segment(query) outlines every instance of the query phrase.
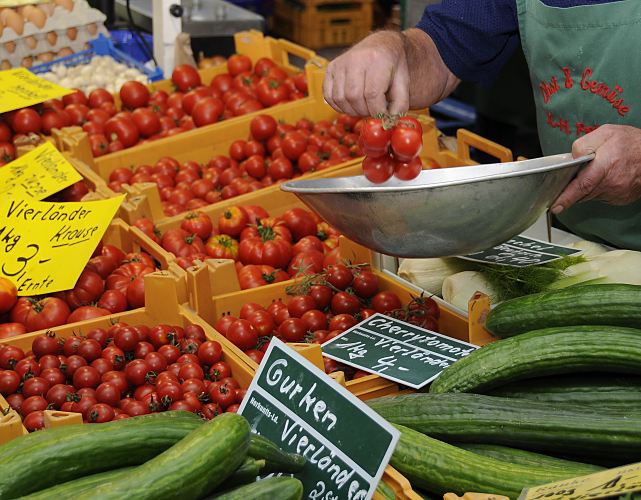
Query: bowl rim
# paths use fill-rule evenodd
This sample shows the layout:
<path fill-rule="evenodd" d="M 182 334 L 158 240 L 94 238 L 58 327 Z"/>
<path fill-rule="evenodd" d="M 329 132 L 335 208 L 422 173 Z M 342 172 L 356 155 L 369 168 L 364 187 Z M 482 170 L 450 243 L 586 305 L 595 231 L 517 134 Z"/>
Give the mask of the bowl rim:
<path fill-rule="evenodd" d="M 339 178 L 331 178 L 291 181 L 280 184 L 281 190 L 298 194 L 339 194 L 362 193 L 386 193 L 427 190 L 445 187 L 472 184 L 509 178 L 526 176 L 585 165 L 594 159 L 595 154 L 591 153 L 574 159 L 571 153 L 550 156 L 520 161 L 480 165 L 474 165 L 479 167 L 500 166 L 507 168 L 505 172 L 470 177 L 427 184 L 411 184 L 411 180 L 405 185 L 393 185 L 379 184 L 363 185 L 351 187 L 341 186 L 332 187 L 327 185 L 327 181 L 331 181 Z M 532 168 L 525 165 L 526 169 L 514 169 L 515 166 L 533 162 Z M 536 164 L 555 159 L 560 159 L 555 163 L 536 166 Z M 357 179 L 361 181 L 365 176 L 340 177 L 340 179 Z M 468 168 L 471 166 L 463 166 L 457 168 Z"/>

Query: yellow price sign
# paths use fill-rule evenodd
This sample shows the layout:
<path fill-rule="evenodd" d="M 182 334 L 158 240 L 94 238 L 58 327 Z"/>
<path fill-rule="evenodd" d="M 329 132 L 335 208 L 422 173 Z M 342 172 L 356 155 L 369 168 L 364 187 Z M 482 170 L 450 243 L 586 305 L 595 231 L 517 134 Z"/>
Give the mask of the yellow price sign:
<path fill-rule="evenodd" d="M 124 195 L 106 200 L 82 202 L 54 203 L 33 200 L 25 195 L 8 198 L 4 197 L 0 203 L 0 276 L 6 277 L 16 285 L 19 296 L 30 296 L 72 289 L 102 237 L 118 208 L 124 199 Z"/>
<path fill-rule="evenodd" d="M 45 143 L 1 168 L 0 173 L 0 197 L 21 193 L 25 193 L 35 199 L 40 200 L 56 193 L 82 179 L 80 174 L 50 142 Z"/>
<path fill-rule="evenodd" d="M 0 113 L 14 110 L 30 106 L 52 99 L 64 96 L 74 91 L 57 85 L 37 76 L 25 68 L 17 68 L 9 70 L 0 71 Z"/>
<path fill-rule="evenodd" d="M 576 478 L 556 482 L 524 489 L 518 500 L 579 500 L 596 499 L 622 495 L 626 493 L 641 491 L 641 462 L 615 468 Z"/>

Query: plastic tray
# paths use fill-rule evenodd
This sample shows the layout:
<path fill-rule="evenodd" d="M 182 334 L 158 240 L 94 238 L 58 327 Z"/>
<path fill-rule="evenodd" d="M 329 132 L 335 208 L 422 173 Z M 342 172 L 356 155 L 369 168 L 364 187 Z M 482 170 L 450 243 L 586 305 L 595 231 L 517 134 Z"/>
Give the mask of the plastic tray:
<path fill-rule="evenodd" d="M 144 74 L 153 82 L 163 78 L 162 70 L 158 68 L 151 70 L 135 59 L 127 54 L 115 48 L 111 40 L 103 35 L 90 42 L 90 49 L 50 61 L 50 62 L 37 65 L 30 68 L 31 71 L 36 74 L 48 72 L 54 65 L 63 64 L 68 67 L 89 63 L 94 55 L 98 55 L 103 56 L 107 55 L 118 61 L 138 70 Z"/>

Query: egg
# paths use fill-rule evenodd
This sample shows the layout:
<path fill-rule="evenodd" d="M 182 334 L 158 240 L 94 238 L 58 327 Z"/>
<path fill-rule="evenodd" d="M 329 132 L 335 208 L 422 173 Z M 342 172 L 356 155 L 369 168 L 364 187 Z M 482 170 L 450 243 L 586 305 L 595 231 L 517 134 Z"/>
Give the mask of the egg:
<path fill-rule="evenodd" d="M 51 52 L 45 52 L 43 53 L 42 53 L 37 56 L 37 60 L 44 63 L 49 62 L 54 59 L 54 54 Z"/>
<path fill-rule="evenodd" d="M 0 14 L 0 20 L 7 28 L 11 28 L 18 35 L 22 35 L 24 28 L 24 21 L 20 15 L 16 12 L 10 8 L 5 8 Z"/>
<path fill-rule="evenodd" d="M 14 53 L 16 48 L 16 43 L 13 41 L 7 41 L 9 42 L 5 42 L 4 46 L 6 51 L 9 53 Z"/>
<path fill-rule="evenodd" d="M 91 23 L 86 26 L 88 33 L 93 36 L 96 35 L 98 29 L 96 23 Z"/>
<path fill-rule="evenodd" d="M 64 47 L 57 53 L 58 57 L 64 57 L 73 54 L 73 52 L 71 48 L 69 47 Z"/>
<path fill-rule="evenodd" d="M 53 3 L 46 2 L 39 5 L 39 7 L 48 17 L 53 15 L 55 6 Z"/>
<path fill-rule="evenodd" d="M 27 56 L 22 59 L 21 65 L 24 67 L 29 68 L 31 67 L 33 63 L 33 59 L 31 56 Z"/>
<path fill-rule="evenodd" d="M 37 45 L 38 42 L 34 36 L 29 36 L 24 38 L 24 42 L 25 44 L 28 48 L 34 50 Z"/>
<path fill-rule="evenodd" d="M 70 40 L 73 41 L 76 39 L 78 32 L 77 28 L 73 27 L 67 29 L 67 35 Z"/>
<path fill-rule="evenodd" d="M 0 70 L 7 70 L 12 68 L 12 67 L 11 63 L 7 60 L 3 60 L 0 64 Z"/>
<path fill-rule="evenodd" d="M 44 27 L 47 17 L 45 13 L 40 9 L 35 6 L 29 5 L 24 8 L 23 15 L 24 19 L 28 22 L 32 23 L 40 29 Z"/>
<path fill-rule="evenodd" d="M 46 34 L 46 38 L 50 46 L 55 46 L 57 42 L 57 34 L 55 31 L 51 31 Z"/>
<path fill-rule="evenodd" d="M 74 3 L 73 0 L 54 0 L 55 5 L 57 5 L 61 6 L 68 11 L 72 11 L 74 7 Z"/>

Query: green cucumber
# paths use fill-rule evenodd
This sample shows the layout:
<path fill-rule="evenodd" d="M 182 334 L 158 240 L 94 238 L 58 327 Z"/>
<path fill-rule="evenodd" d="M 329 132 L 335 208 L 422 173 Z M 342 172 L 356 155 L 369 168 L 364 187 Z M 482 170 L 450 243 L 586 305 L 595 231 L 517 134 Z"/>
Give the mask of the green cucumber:
<path fill-rule="evenodd" d="M 225 413 L 200 426 L 176 444 L 161 454 L 121 476 L 115 481 L 106 482 L 92 491 L 76 496 L 76 500 L 86 500 L 98 498 L 102 500 L 133 498 L 137 500 L 192 498 L 200 498 L 212 491 L 236 470 L 244 460 L 249 443 L 250 428 L 248 423 L 243 417 L 233 413 Z"/>
<path fill-rule="evenodd" d="M 520 465 L 541 466 L 547 468 L 558 468 L 568 472 L 572 472 L 576 476 L 591 474 L 603 470 L 603 467 L 595 465 L 572 461 L 532 452 L 498 445 L 466 443 L 454 443 L 457 447 L 485 456 L 490 457 L 507 462 Z"/>
<path fill-rule="evenodd" d="M 217 490 L 224 491 L 231 488 L 256 481 L 256 479 L 264 469 L 265 465 L 265 460 L 257 460 L 248 456 L 240 466 L 217 488 Z"/>
<path fill-rule="evenodd" d="M 301 500 L 303 493 L 303 486 L 300 480 L 292 477 L 282 476 L 278 476 L 260 480 L 255 482 L 212 497 L 217 500 L 272 500 L 277 498 L 279 500 Z"/>
<path fill-rule="evenodd" d="M 395 500 L 396 496 L 395 492 L 394 492 L 393 488 L 383 481 L 380 481 L 377 486 L 376 491 L 383 499 L 388 500 Z"/>
<path fill-rule="evenodd" d="M 641 415 L 599 410 L 582 405 L 558 404 L 503 398 L 472 394 L 429 394 L 418 393 L 373 399 L 366 402 L 371 408 L 388 421 L 408 427 L 448 442 L 464 442 L 498 444 L 556 455 L 583 458 L 591 463 L 593 458 L 610 458 L 617 463 L 627 463 L 641 460 Z"/>
<path fill-rule="evenodd" d="M 494 389 L 488 392 L 488 395 L 540 401 L 595 405 L 612 408 L 631 409 L 641 412 L 641 377 L 628 376 L 624 377 L 610 374 L 581 374 L 531 379 L 511 383 Z"/>
<path fill-rule="evenodd" d="M 565 289 L 539 293 L 509 300 L 499 304 L 489 312 L 485 325 L 488 330 L 497 336 L 506 337 L 537 329 L 562 326 L 587 325 L 604 325 L 641 328 L 641 286 L 620 284 L 595 284 L 570 287 Z"/>
<path fill-rule="evenodd" d="M 20 500 L 48 500 L 52 499 L 61 500 L 73 500 L 78 494 L 92 490 L 97 486 L 109 481 L 114 480 L 133 468 L 123 468 L 121 469 L 116 469 L 87 476 L 60 484 L 51 487 L 20 498 Z"/>
<path fill-rule="evenodd" d="M 533 486 L 575 477 L 572 473 L 556 469 L 510 463 L 473 453 L 442 442 L 400 425 L 394 425 L 402 432 L 399 441 L 389 463 L 408 479 L 412 485 L 441 496 L 450 491 L 461 496 L 467 492 L 479 492 L 505 495 L 511 498 L 517 498 L 524 487 Z"/>
<path fill-rule="evenodd" d="M 249 446 L 248 455 L 257 459 L 264 459 L 266 463 L 263 472 L 286 472 L 295 473 L 302 470 L 306 462 L 305 457 L 294 453 L 290 453 L 283 450 L 273 442 L 263 436 L 252 433 Z"/>
<path fill-rule="evenodd" d="M 172 446 L 202 424 L 202 419 L 189 412 L 163 412 L 139 417 L 114 421 L 97 425 L 79 424 L 43 430 L 20 437 L 0 446 L 0 499 L 15 498 L 75 479 L 100 472 L 144 463 Z"/>
<path fill-rule="evenodd" d="M 489 344 L 473 352 L 444 370 L 429 388 L 431 393 L 460 392 L 482 392 L 513 381 L 557 374 L 583 372 L 604 372 L 641 374 L 641 330 L 621 327 L 573 326 L 542 329 Z"/>

